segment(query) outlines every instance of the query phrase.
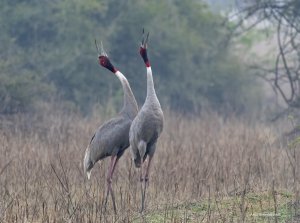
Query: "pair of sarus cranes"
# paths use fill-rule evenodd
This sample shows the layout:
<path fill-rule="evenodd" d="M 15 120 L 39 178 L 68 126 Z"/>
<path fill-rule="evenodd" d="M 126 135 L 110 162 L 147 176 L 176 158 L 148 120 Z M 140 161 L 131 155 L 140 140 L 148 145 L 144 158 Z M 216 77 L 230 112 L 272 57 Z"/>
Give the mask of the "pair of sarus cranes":
<path fill-rule="evenodd" d="M 95 40 L 96 47 L 98 52 L 99 64 L 114 73 L 118 78 L 122 85 L 124 93 L 124 105 L 118 116 L 106 122 L 100 126 L 92 138 L 85 152 L 84 161 L 84 171 L 90 179 L 91 171 L 96 162 L 105 158 L 111 156 L 110 166 L 107 175 L 107 191 L 104 206 L 106 206 L 109 194 L 111 194 L 114 211 L 116 213 L 115 197 L 112 188 L 112 178 L 117 162 L 130 145 L 132 157 L 136 167 L 140 169 L 140 176 L 142 196 L 141 213 L 144 209 L 144 206 L 146 190 L 149 179 L 149 171 L 152 159 L 156 148 L 157 140 L 163 129 L 163 113 L 158 99 L 155 92 L 150 62 L 147 55 L 147 45 L 149 33 L 145 36 L 143 31 L 143 36 L 140 48 L 140 54 L 145 64 L 147 73 L 147 95 L 144 104 L 138 112 L 138 106 L 129 84 L 125 76 L 117 69 L 112 64 L 104 50 L 101 43 L 101 53 Z M 146 167 L 144 168 L 145 161 L 148 156 L 148 161 Z"/>

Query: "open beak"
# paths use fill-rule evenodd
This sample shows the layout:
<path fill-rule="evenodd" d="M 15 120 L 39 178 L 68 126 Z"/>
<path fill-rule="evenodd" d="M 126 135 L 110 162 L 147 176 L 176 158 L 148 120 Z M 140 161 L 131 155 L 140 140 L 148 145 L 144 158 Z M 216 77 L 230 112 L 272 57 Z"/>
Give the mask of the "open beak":
<path fill-rule="evenodd" d="M 143 27 L 142 40 L 141 47 L 145 48 L 146 50 L 148 41 L 149 35 L 149 31 L 146 36 L 145 38 L 145 34 L 144 29 Z"/>
<path fill-rule="evenodd" d="M 99 46 L 95 38 L 95 45 L 97 50 L 98 56 L 98 57 L 101 56 L 106 56 L 107 58 L 107 53 L 105 51 L 103 47 L 102 40 L 100 43 L 100 49 L 99 51 Z"/>

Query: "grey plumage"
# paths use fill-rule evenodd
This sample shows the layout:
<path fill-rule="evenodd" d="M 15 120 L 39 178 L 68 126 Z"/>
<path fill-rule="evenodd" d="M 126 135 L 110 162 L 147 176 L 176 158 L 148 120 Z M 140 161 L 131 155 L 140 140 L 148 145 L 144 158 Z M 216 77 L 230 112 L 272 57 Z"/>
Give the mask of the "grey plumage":
<path fill-rule="evenodd" d="M 91 170 L 97 161 L 109 156 L 117 156 L 118 160 L 124 152 L 129 146 L 129 131 L 132 121 L 138 112 L 138 107 L 134 96 L 132 92 L 129 84 L 126 78 L 121 72 L 117 71 L 116 74 L 122 84 L 124 93 L 124 105 L 121 111 L 118 116 L 106 122 L 101 126 L 97 130 L 91 140 L 85 152 L 84 165 L 85 172 L 89 175 Z"/>
<path fill-rule="evenodd" d="M 117 117 L 112 119 L 105 123 L 100 127 L 98 129 L 92 138 L 89 144 L 86 152 L 85 161 L 85 173 L 89 173 L 95 164 L 96 162 L 109 156 L 115 155 L 119 157 L 123 154 L 124 150 L 129 146 L 128 136 L 129 130 L 131 124 L 131 120 L 126 117 L 120 115 Z"/>
<path fill-rule="evenodd" d="M 117 162 L 124 152 L 129 146 L 129 132 L 131 124 L 138 112 L 138 107 L 134 96 L 132 92 L 129 84 L 125 76 L 113 66 L 108 58 L 107 54 L 105 53 L 101 44 L 102 51 L 99 57 L 99 64 L 106 68 L 112 72 L 117 76 L 121 83 L 123 88 L 124 94 L 124 104 L 122 109 L 118 116 L 106 122 L 102 126 L 101 125 L 93 136 L 85 152 L 84 160 L 83 162 L 84 166 L 84 170 L 89 178 L 90 178 L 91 171 L 96 162 L 106 157 L 111 156 L 111 160 L 109 170 L 107 174 L 107 192 L 104 205 L 105 209 L 107 203 L 109 192 L 111 195 L 115 214 L 117 213 L 116 208 L 114 195 L 111 184 L 112 182 L 112 178 Z M 96 46 L 98 50 L 98 47 L 96 41 L 95 42 Z"/>
<path fill-rule="evenodd" d="M 106 122 L 101 126 L 100 126 L 91 139 L 89 144 L 85 152 L 83 163 L 85 172 L 90 179 L 91 171 L 96 162 L 105 158 L 106 157 L 111 156 L 111 160 L 109 169 L 107 175 L 107 191 L 104 206 L 106 208 L 107 201 L 108 199 L 108 195 L 111 194 L 115 214 L 117 213 L 116 208 L 114 195 L 111 184 L 112 182 L 112 178 L 117 162 L 124 152 L 129 146 L 129 132 L 131 124 L 138 112 L 138 107 L 136 101 L 129 84 L 125 76 L 113 66 L 103 48 L 102 43 L 101 44 L 101 54 L 100 54 L 98 45 L 95 39 L 95 43 L 98 53 L 99 64 L 112 72 L 117 76 L 121 83 L 123 88 L 124 94 L 124 104 L 118 116 Z"/>
<path fill-rule="evenodd" d="M 155 91 L 152 74 L 152 70 L 148 59 L 147 52 L 147 43 L 149 34 L 148 32 L 145 42 L 143 37 L 141 48 L 140 46 L 140 53 L 143 59 L 147 69 L 147 94 L 145 102 L 138 114 L 133 121 L 129 133 L 129 137 L 131 149 L 132 156 L 136 167 L 140 168 L 141 177 L 140 175 L 142 194 L 142 202 L 141 213 L 144 209 L 144 206 L 147 182 L 149 181 L 149 172 L 151 161 L 156 149 L 156 144 L 159 137 L 163 129 L 163 125 L 164 119 L 163 112 Z M 143 164 L 148 156 L 148 164 L 145 173 L 143 173 Z"/>
<path fill-rule="evenodd" d="M 156 148 L 156 144 L 157 140 L 161 133 L 163 129 L 163 119 L 164 121 L 163 113 L 155 92 L 152 75 L 151 67 L 147 67 L 147 96 L 144 104 L 136 117 L 133 121 L 130 130 L 129 134 L 131 149 L 131 151 L 135 165 L 139 168 L 143 161 L 144 162 L 148 154 L 151 158 L 153 156 Z"/>

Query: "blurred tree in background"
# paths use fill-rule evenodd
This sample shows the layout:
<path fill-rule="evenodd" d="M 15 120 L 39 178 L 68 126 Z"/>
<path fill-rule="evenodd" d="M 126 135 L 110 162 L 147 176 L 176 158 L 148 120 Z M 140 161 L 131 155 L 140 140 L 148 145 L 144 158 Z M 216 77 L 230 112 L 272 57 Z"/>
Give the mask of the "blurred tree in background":
<path fill-rule="evenodd" d="M 259 101 L 259 88 L 254 78 L 244 69 L 244 65 L 232 51 L 231 47 L 226 40 L 228 32 L 226 27 L 222 26 L 223 17 L 213 13 L 203 2 L 194 0 L 178 0 L 162 1 L 130 0 L 126 1 L 108 0 L 55 0 L 51 1 L 41 0 L 1 0 L 0 5 L 0 23 L 1 27 L 0 44 L 0 113 L 8 113 L 21 112 L 32 109 L 37 102 L 57 99 L 62 100 L 80 108 L 84 113 L 88 113 L 96 103 L 106 106 L 109 100 L 114 105 L 119 106 L 122 101 L 122 89 L 120 84 L 114 76 L 98 65 L 94 39 L 102 40 L 105 48 L 114 64 L 127 76 L 139 103 L 143 103 L 146 93 L 146 71 L 138 53 L 141 31 L 144 26 L 150 33 L 149 56 L 152 63 L 157 92 L 164 106 L 178 111 L 191 112 L 198 112 L 207 107 L 213 108 L 221 112 L 232 112 L 241 113 L 256 106 Z"/>
<path fill-rule="evenodd" d="M 270 29 L 274 30 L 273 35 L 275 37 L 277 48 L 276 56 L 272 64 L 256 64 L 254 67 L 259 75 L 273 87 L 275 94 L 279 96 L 284 101 L 286 105 L 283 112 L 279 113 L 275 118 L 276 119 L 287 112 L 294 110 L 298 110 L 300 107 L 300 0 L 294 0 L 277 1 L 273 0 L 239 0 L 237 5 L 238 7 L 237 22 L 234 31 L 237 33 L 241 33 L 254 28 L 262 24 L 264 24 L 265 29 Z"/>

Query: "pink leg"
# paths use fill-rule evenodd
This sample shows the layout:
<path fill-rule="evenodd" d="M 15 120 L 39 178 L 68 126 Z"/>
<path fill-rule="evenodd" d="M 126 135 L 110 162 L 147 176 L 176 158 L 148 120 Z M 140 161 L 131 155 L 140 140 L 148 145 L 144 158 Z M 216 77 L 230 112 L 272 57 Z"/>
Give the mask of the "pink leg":
<path fill-rule="evenodd" d="M 148 162 L 146 170 L 145 177 L 144 178 L 146 182 L 149 181 L 149 172 L 151 164 L 151 163 L 153 156 L 148 156 L 149 160 L 148 158 Z"/>
<path fill-rule="evenodd" d="M 141 163 L 140 170 L 140 180 L 142 183 L 143 179 L 143 164 L 145 163 Z"/>
<path fill-rule="evenodd" d="M 143 212 L 145 207 L 145 199 L 147 184 L 149 181 L 149 174 L 151 163 L 153 156 L 148 156 L 148 163 L 146 169 L 146 171 L 144 177 L 142 177 L 142 173 L 143 174 L 141 171 L 141 182 L 142 198 L 142 203 L 141 212 Z M 142 165 L 143 167 L 143 164 Z"/>
<path fill-rule="evenodd" d="M 119 159 L 119 157 L 115 156 L 114 155 L 114 159 L 113 157 L 111 162 L 114 162 L 111 172 L 110 178 L 112 182 L 112 176 L 115 170 L 116 165 Z"/>
<path fill-rule="evenodd" d="M 116 214 L 116 210 L 115 199 L 113 191 L 111 186 L 113 173 L 115 169 L 116 164 L 118 160 L 118 157 L 115 155 L 111 157 L 111 161 L 109 169 L 107 176 L 107 192 L 105 200 L 105 209 L 106 207 L 109 193 L 111 193 L 113 204 L 113 206 L 115 214 Z"/>
<path fill-rule="evenodd" d="M 140 172 L 141 170 L 140 174 L 141 190 L 142 201 L 141 208 L 140 212 L 142 213 L 144 210 L 145 197 L 146 187 L 146 182 L 144 178 L 143 177 L 143 167 L 144 163 L 142 163 L 141 165 Z"/>

